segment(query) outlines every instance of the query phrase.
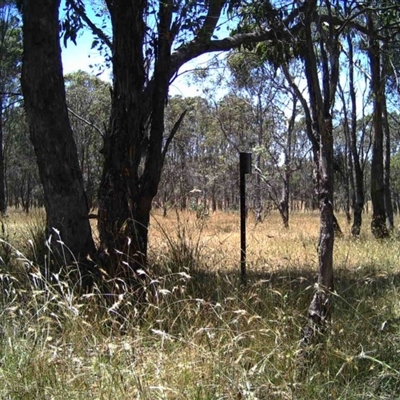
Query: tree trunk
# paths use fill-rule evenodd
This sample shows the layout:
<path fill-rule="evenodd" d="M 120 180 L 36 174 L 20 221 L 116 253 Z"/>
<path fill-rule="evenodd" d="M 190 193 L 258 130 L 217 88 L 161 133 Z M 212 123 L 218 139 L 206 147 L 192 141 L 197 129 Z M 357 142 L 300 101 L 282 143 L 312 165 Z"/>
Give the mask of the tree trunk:
<path fill-rule="evenodd" d="M 89 212 L 77 156 L 77 151 L 69 121 L 66 104 L 61 59 L 61 50 L 59 40 L 59 31 L 58 12 L 60 0 L 38 0 L 34 1 L 24 0 L 23 5 L 23 40 L 24 48 L 22 74 L 21 80 L 25 106 L 30 130 L 30 137 L 33 144 L 37 160 L 40 176 L 44 191 L 48 233 L 59 239 L 53 232 L 53 228 L 60 232 L 61 239 L 75 257 L 84 258 L 89 253 L 93 252 L 94 248 L 88 216 Z"/>
<path fill-rule="evenodd" d="M 351 222 L 351 212 L 350 214 L 351 206 L 351 195 L 350 174 L 352 173 L 352 169 L 350 169 L 351 161 L 351 154 L 349 150 L 349 140 L 348 125 L 345 128 L 345 152 L 344 156 L 345 164 L 343 170 L 344 179 L 345 183 L 344 182 L 345 200 L 345 205 L 344 205 L 347 223 L 350 224 Z M 347 117 L 345 117 L 346 125 L 347 123 Z M 345 114 L 348 111 L 344 110 Z"/>
<path fill-rule="evenodd" d="M 255 179 L 254 200 L 255 222 L 256 224 L 264 222 L 263 221 L 263 209 L 261 195 L 261 155 L 257 153 L 256 158 L 256 170 Z M 259 133 L 259 141 L 258 145 L 260 146 L 261 141 L 260 136 L 261 136 Z"/>
<path fill-rule="evenodd" d="M 334 286 L 333 277 L 333 249 L 335 232 L 334 225 L 335 219 L 333 209 L 333 148 L 332 125 L 323 123 L 321 131 L 320 162 L 319 197 L 320 204 L 320 232 L 318 250 L 318 286 L 312 300 L 308 311 L 309 323 L 305 331 L 304 339 L 307 344 L 311 340 L 314 334 L 314 329 L 324 327 L 326 321 L 330 319 L 331 311 L 331 307 L 330 294 L 333 290 Z"/>
<path fill-rule="evenodd" d="M 337 40 L 331 29 L 328 36 L 324 38 L 323 30 L 320 30 L 321 35 L 319 43 L 322 85 L 319 79 L 318 66 L 311 27 L 311 16 L 315 9 L 317 2 L 310 2 L 305 17 L 305 39 L 306 53 L 304 60 L 313 124 L 316 131 L 314 137 L 319 139 L 319 154 L 316 173 L 317 177 L 320 214 L 320 232 L 318 248 L 318 285 L 308 310 L 308 324 L 304 330 L 303 343 L 309 344 L 315 335 L 314 330 L 324 328 L 331 315 L 331 293 L 334 287 L 333 276 L 333 254 L 334 238 L 333 187 L 334 178 L 333 167 L 333 135 L 331 110 L 338 80 L 338 62 L 339 56 Z M 329 47 L 329 57 L 325 46 Z"/>
<path fill-rule="evenodd" d="M 392 232 L 394 228 L 394 221 L 392 201 L 391 190 L 390 178 L 391 154 L 391 145 L 390 130 L 386 100 L 386 96 L 383 92 L 383 115 L 384 125 L 385 147 L 384 170 L 384 183 L 385 191 L 384 195 L 385 199 L 386 223 L 386 226 L 389 231 Z"/>
<path fill-rule="evenodd" d="M 155 61 L 152 91 L 147 91 L 145 65 L 142 46 L 145 41 L 146 27 L 144 22 L 146 2 L 135 2 L 107 1 L 113 27 L 113 69 L 114 85 L 110 126 L 104 148 L 105 159 L 99 193 L 99 215 L 98 226 L 102 250 L 107 250 L 111 257 L 108 267 L 110 276 L 136 280 L 136 271 L 146 267 L 148 231 L 152 201 L 157 192 L 164 156 L 162 147 L 164 128 L 164 108 L 169 85 L 170 55 L 169 27 L 172 13 L 169 9 L 170 3 L 162 3 L 160 10 L 158 55 Z"/>
<path fill-rule="evenodd" d="M 289 228 L 289 210 L 290 188 L 291 172 L 292 144 L 292 139 L 296 117 L 297 99 L 296 95 L 293 95 L 293 104 L 292 113 L 291 117 L 289 121 L 288 128 L 286 144 L 284 154 L 284 171 L 282 191 L 281 202 L 280 200 L 279 208 L 281 215 L 284 228 Z"/>
<path fill-rule="evenodd" d="M 257 153 L 255 163 L 257 172 L 255 178 L 256 182 L 255 183 L 254 203 L 255 209 L 255 220 L 256 224 L 263 222 L 262 213 L 263 209 L 262 205 L 261 190 L 261 154 Z M 257 94 L 257 112 L 256 117 L 258 126 L 257 139 L 257 144 L 261 149 L 263 145 L 264 133 L 264 120 L 262 102 L 262 89 L 260 89 Z"/>
<path fill-rule="evenodd" d="M 371 37 L 369 41 L 369 46 L 368 53 L 371 71 L 371 82 L 373 94 L 374 109 L 373 116 L 374 133 L 372 150 L 371 173 L 371 196 L 373 211 L 371 225 L 371 231 L 376 238 L 384 238 L 390 236 L 386 226 L 385 195 L 383 156 L 383 140 L 384 136 L 383 125 L 383 106 L 384 84 L 381 78 L 381 50 L 378 40 Z M 368 15 L 370 32 L 374 32 L 373 18 Z"/>
<path fill-rule="evenodd" d="M 128 262 L 132 259 L 143 267 L 145 263 L 145 256 L 147 249 L 147 232 L 149 221 L 149 214 L 152 200 L 141 196 L 139 169 L 143 167 L 141 163 L 143 153 L 146 149 L 146 131 L 145 126 L 142 93 L 144 82 L 144 70 L 140 68 L 126 68 L 126 66 L 144 65 L 140 62 L 143 58 L 141 46 L 137 46 L 144 34 L 144 26 L 140 7 L 135 7 L 131 1 L 125 9 L 119 4 L 110 9 L 114 30 L 113 53 L 113 69 L 114 85 L 109 132 L 106 137 L 103 152 L 105 159 L 99 193 L 99 216 L 98 225 L 101 248 L 108 251 L 111 257 L 111 261 L 107 272 L 113 277 L 123 276 L 127 278 L 130 274 L 129 269 L 122 265 L 120 258 Z M 128 53 L 125 49 L 132 49 Z"/>
<path fill-rule="evenodd" d="M 6 191 L 5 178 L 5 174 L 4 143 L 3 120 L 3 97 L 0 93 L 0 214 L 5 214 L 7 210 Z"/>
<path fill-rule="evenodd" d="M 360 159 L 357 147 L 357 114 L 356 95 L 354 83 L 354 68 L 353 45 L 351 35 L 348 35 L 347 38 L 349 50 L 348 52 L 349 56 L 349 62 L 350 66 L 349 71 L 349 86 L 351 102 L 351 117 L 350 140 L 350 148 L 353 162 L 355 179 L 355 183 L 353 211 L 353 224 L 351 230 L 352 235 L 358 237 L 360 234 L 362 223 L 362 213 L 364 206 L 364 180 L 363 171 L 361 167 Z"/>
<path fill-rule="evenodd" d="M 343 129 L 345 136 L 345 172 L 342 174 L 345 175 L 345 190 L 346 192 L 345 209 L 347 221 L 350 225 L 351 221 L 351 216 L 350 209 L 353 208 L 354 210 L 355 198 L 355 192 L 353 170 L 353 161 L 351 141 L 351 129 L 348 114 L 347 104 L 345 95 L 343 89 L 339 83 L 338 87 L 339 87 L 340 96 L 342 101 L 344 118 L 343 123 Z"/>

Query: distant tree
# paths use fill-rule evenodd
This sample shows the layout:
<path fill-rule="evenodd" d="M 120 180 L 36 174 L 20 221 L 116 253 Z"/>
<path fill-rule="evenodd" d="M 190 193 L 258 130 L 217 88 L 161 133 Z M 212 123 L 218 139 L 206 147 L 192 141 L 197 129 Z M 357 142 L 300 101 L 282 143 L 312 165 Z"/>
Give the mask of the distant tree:
<path fill-rule="evenodd" d="M 39 178 L 33 147 L 29 139 L 29 131 L 24 110 L 22 106 L 11 108 L 8 116 L 6 130 L 5 129 L 4 148 L 5 162 L 6 168 L 5 172 L 7 187 L 8 204 L 23 209 L 27 214 L 34 205 L 43 206 L 43 193 Z"/>
<path fill-rule="evenodd" d="M 228 85 L 233 93 L 238 92 L 250 106 L 249 114 L 244 116 L 254 135 L 249 144 L 252 148 L 254 156 L 255 174 L 254 202 L 256 217 L 256 222 L 262 222 L 263 201 L 262 196 L 262 186 L 265 186 L 269 197 L 281 214 L 284 226 L 288 228 L 289 216 L 288 209 L 289 181 L 284 179 L 290 177 L 281 173 L 284 169 L 288 174 L 290 169 L 289 163 L 290 157 L 286 150 L 286 117 L 283 110 L 285 102 L 282 97 L 287 96 L 288 92 L 284 93 L 281 81 L 277 75 L 277 71 L 262 59 L 258 54 L 244 50 L 234 52 L 228 59 L 228 63 L 231 73 L 231 78 Z M 282 180 L 287 189 L 280 190 L 279 188 L 278 180 Z M 280 160 L 281 155 L 285 155 L 284 159 L 286 163 L 282 168 Z"/>
<path fill-rule="evenodd" d="M 223 170 L 226 174 L 224 196 L 225 194 L 225 203 L 229 209 L 239 209 L 239 185 L 238 174 L 239 152 L 250 152 L 257 143 L 257 137 L 260 133 L 260 129 L 256 130 L 256 123 L 253 106 L 243 94 L 239 93 L 235 93 L 235 90 L 231 90 L 224 97 L 214 100 L 214 116 L 217 121 L 220 134 L 226 150 L 226 156 L 227 162 Z M 249 179 L 249 184 L 247 190 L 249 198 L 255 200 L 249 205 L 254 207 L 256 215 L 261 212 L 262 190 L 259 184 L 261 178 L 256 176 L 256 180 Z M 259 166 L 257 157 L 252 163 Z M 253 175 L 258 173 L 253 168 Z"/>
<path fill-rule="evenodd" d="M 22 57 L 22 33 L 20 23 L 14 1 L 2 0 L 0 2 L 0 213 L 5 213 L 7 208 L 5 173 L 4 140 L 4 135 L 8 116 L 11 109 L 19 100 L 19 94 L 20 90 L 19 85 L 20 69 Z"/>
<path fill-rule="evenodd" d="M 190 208 L 194 209 L 198 206 L 197 200 L 201 197 L 207 201 L 207 196 L 209 188 L 207 176 L 205 156 L 213 154 L 213 150 L 207 146 L 207 138 L 214 135 L 212 124 L 213 112 L 206 99 L 200 97 L 184 98 L 176 96 L 169 99 L 166 113 L 165 126 L 169 132 L 185 109 L 187 112 L 165 158 L 165 163 L 160 184 L 161 189 L 156 198 L 158 204 L 162 205 L 166 215 L 168 208 L 173 206 L 182 210 Z M 190 203 L 190 199 L 195 200 Z"/>
<path fill-rule="evenodd" d="M 386 81 L 394 83 L 391 79 L 386 79 L 395 73 L 396 67 L 396 57 L 392 57 L 393 49 L 398 46 L 400 8 L 397 2 L 389 0 L 378 2 L 372 0 L 358 5 L 364 11 L 365 23 L 368 29 L 368 33 L 364 35 L 364 43 L 369 62 L 370 72 L 370 84 L 373 103 L 373 119 L 374 131 L 371 166 L 371 197 L 373 208 L 373 212 L 371 224 L 371 230 L 375 237 L 380 238 L 387 237 L 393 228 L 393 213 L 390 186 L 390 130 L 388 116 L 386 91 L 389 86 Z"/>
<path fill-rule="evenodd" d="M 353 212 L 353 222 L 351 230 L 352 235 L 356 237 L 360 235 L 362 220 L 362 214 L 364 206 L 364 177 L 362 165 L 358 149 L 357 132 L 357 108 L 355 82 L 354 76 L 355 70 L 354 45 L 351 33 L 347 33 L 346 36 L 348 49 L 347 53 L 349 64 L 348 68 L 349 78 L 350 115 L 350 118 L 346 111 L 344 117 L 351 158 L 351 164 L 354 170 L 354 182 L 352 174 L 350 179 L 353 184 L 354 198 L 352 202 Z M 344 94 L 341 101 L 345 104 Z"/>
<path fill-rule="evenodd" d="M 70 117 L 71 125 L 77 147 L 79 162 L 84 181 L 84 185 L 88 201 L 89 207 L 93 207 L 97 201 L 97 194 L 101 177 L 102 162 L 103 160 L 101 152 L 104 137 L 106 133 L 111 104 L 110 92 L 111 86 L 98 78 L 83 71 L 79 71 L 65 76 L 66 92 L 67 103 Z"/>

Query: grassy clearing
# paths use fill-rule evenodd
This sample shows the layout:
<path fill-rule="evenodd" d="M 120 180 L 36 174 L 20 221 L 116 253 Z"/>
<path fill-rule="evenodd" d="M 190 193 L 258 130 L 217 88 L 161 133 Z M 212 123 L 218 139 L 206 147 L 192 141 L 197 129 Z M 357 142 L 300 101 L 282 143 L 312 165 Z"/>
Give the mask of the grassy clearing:
<path fill-rule="evenodd" d="M 289 231 L 282 228 L 278 215 L 273 214 L 262 224 L 256 225 L 248 218 L 248 257 L 249 283 L 245 289 L 239 286 L 239 224 L 237 215 L 216 214 L 200 221 L 190 214 L 171 214 L 166 219 L 155 213 L 151 226 L 150 257 L 155 281 L 149 288 L 149 302 L 146 306 L 136 304 L 128 293 L 111 300 L 98 291 L 88 294 L 79 294 L 68 279 L 61 281 L 57 275 L 43 276 L 37 266 L 41 253 L 40 216 L 27 217 L 13 212 L 5 222 L 1 254 L 4 261 L 0 267 L 0 398 L 5 399 L 284 399 L 396 399 L 400 390 L 400 311 L 399 278 L 400 264 L 397 238 L 377 243 L 369 234 L 367 220 L 360 239 L 354 241 L 347 233 L 335 243 L 336 288 L 334 315 L 330 332 L 311 350 L 306 372 L 299 374 L 298 362 L 299 340 L 315 279 L 318 218 L 316 214 L 293 215 Z M 348 230 L 344 221 L 340 220 L 344 231 Z"/>

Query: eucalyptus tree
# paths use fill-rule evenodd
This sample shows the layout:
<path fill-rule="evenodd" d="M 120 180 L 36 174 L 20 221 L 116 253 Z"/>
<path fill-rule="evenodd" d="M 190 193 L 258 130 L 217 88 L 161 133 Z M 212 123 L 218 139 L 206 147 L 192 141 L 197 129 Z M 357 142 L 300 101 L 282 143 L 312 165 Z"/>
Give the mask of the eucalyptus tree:
<path fill-rule="evenodd" d="M 187 196 L 192 188 L 191 179 L 191 164 L 190 157 L 193 153 L 193 133 L 190 125 L 195 107 L 196 100 L 179 96 L 174 96 L 169 99 L 165 115 L 165 126 L 167 130 L 171 130 L 179 117 L 186 109 L 189 110 L 186 117 L 182 122 L 179 132 L 175 137 L 175 140 L 171 143 L 169 152 L 166 155 L 160 182 L 160 189 L 154 200 L 157 206 L 162 207 L 164 216 L 166 216 L 169 208 L 178 208 L 182 211 L 187 208 Z"/>
<path fill-rule="evenodd" d="M 23 61 L 21 81 L 30 132 L 30 138 L 34 147 L 40 176 L 44 191 L 44 199 L 47 217 L 47 223 L 49 234 L 55 229 L 59 232 L 64 243 L 79 260 L 95 250 L 88 217 L 89 210 L 78 158 L 77 150 L 68 116 L 63 75 L 62 70 L 58 15 L 60 0 L 25 0 L 20 3 L 23 17 Z"/>
<path fill-rule="evenodd" d="M 381 52 L 382 70 L 382 78 L 384 87 L 382 103 L 384 138 L 385 136 L 384 153 L 384 189 L 386 220 L 386 226 L 390 231 L 394 229 L 391 183 L 391 137 L 392 139 L 391 129 L 389 103 L 389 97 L 392 101 L 398 92 L 398 72 L 400 68 L 399 50 L 400 36 L 400 25 L 399 21 L 400 15 L 400 5 L 396 1 L 386 0 L 383 2 L 376 4 L 378 11 L 379 34 L 383 36 Z"/>
<path fill-rule="evenodd" d="M 318 191 L 320 206 L 320 231 L 318 255 L 319 261 L 318 288 L 315 293 L 309 309 L 309 317 L 311 324 L 321 325 L 331 314 L 330 293 L 334 289 L 333 272 L 334 216 L 333 211 L 333 143 L 332 109 L 335 98 L 339 74 L 340 36 L 337 27 L 333 25 L 331 17 L 338 11 L 338 3 L 322 2 L 322 6 L 330 21 L 327 27 L 319 20 L 315 20 L 314 16 L 317 8 L 317 1 L 312 1 L 307 4 L 304 15 L 304 22 L 305 26 L 303 50 L 300 56 L 304 64 L 308 90 L 314 133 L 319 139 L 319 143 L 317 171 Z M 313 333 L 312 328 L 305 335 L 305 340 L 309 340 Z M 320 81 L 318 72 L 320 65 L 322 77 Z M 317 37 L 312 36 L 314 28 L 317 33 Z M 320 56 L 318 60 L 317 50 Z"/>
<path fill-rule="evenodd" d="M 371 195 L 373 210 L 371 225 L 371 230 L 375 237 L 380 238 L 387 237 L 389 233 L 386 227 L 385 187 L 383 146 L 384 140 L 383 116 L 384 86 L 382 72 L 382 61 L 381 42 L 370 34 L 367 53 L 369 58 L 371 74 L 371 89 L 373 96 L 374 135 L 371 168 Z M 378 27 L 376 27 L 375 11 L 367 11 L 366 17 L 369 29 L 371 33 L 376 33 Z"/>
<path fill-rule="evenodd" d="M 353 173 L 351 154 L 349 148 L 349 130 L 347 116 L 347 105 L 345 101 L 343 104 L 343 115 L 340 122 L 334 131 L 335 140 L 334 141 L 334 158 L 335 162 L 334 173 L 334 206 L 337 211 L 342 210 L 345 212 L 347 223 L 351 224 L 351 208 L 354 201 L 353 197 L 354 189 L 354 183 L 351 178 Z M 343 95 L 343 88 L 339 82 L 338 86 L 340 97 Z"/>
<path fill-rule="evenodd" d="M 268 42 L 260 49 L 265 57 L 283 69 L 293 89 L 298 95 L 304 110 L 307 124 L 307 131 L 313 150 L 316 175 L 316 185 L 319 202 L 320 214 L 320 233 L 318 247 L 318 285 L 308 311 L 309 323 L 304 332 L 304 340 L 307 344 L 312 339 L 315 326 L 321 326 L 330 317 L 331 311 L 330 293 L 334 290 L 333 267 L 334 225 L 333 200 L 333 182 L 334 178 L 333 167 L 333 119 L 332 115 L 339 75 L 339 60 L 341 48 L 340 40 L 342 28 L 347 24 L 338 17 L 342 14 L 340 2 L 322 1 L 313 0 L 296 4 L 296 21 L 300 22 L 302 29 L 295 35 L 289 35 L 290 27 L 285 25 L 287 35 L 277 35 L 275 45 L 271 47 Z M 304 97 L 288 71 L 287 65 L 289 60 L 295 58 L 299 59 L 303 67 L 308 93 L 308 99 Z M 264 12 L 272 5 L 263 3 L 259 6 L 257 23 L 272 26 L 281 26 L 279 9 L 275 14 Z M 249 14 L 249 26 L 254 26 L 254 15 Z M 292 2 L 288 7 L 295 7 Z"/>
<path fill-rule="evenodd" d="M 398 152 L 392 156 L 392 166 L 391 170 L 392 174 L 391 181 L 391 185 L 393 192 L 394 208 L 397 213 L 399 213 L 400 211 L 400 153 Z"/>
<path fill-rule="evenodd" d="M 207 201 L 207 194 L 218 173 L 210 176 L 207 171 L 206 158 L 214 154 L 208 143 L 208 138 L 214 136 L 212 108 L 206 99 L 200 97 L 184 98 L 176 96 L 169 99 L 166 111 L 166 128 L 171 129 L 183 111 L 187 111 L 185 118 L 182 122 L 179 131 L 175 137 L 166 156 L 160 184 L 160 191 L 157 197 L 158 203 L 163 205 L 165 214 L 168 207 L 173 205 L 183 210 L 189 207 L 196 208 L 200 191 Z M 187 204 L 190 199 L 192 204 Z"/>
<path fill-rule="evenodd" d="M 239 191 L 237 170 L 237 166 L 239 162 L 239 152 L 249 152 L 257 142 L 257 138 L 258 134 L 255 128 L 253 109 L 251 102 L 241 94 L 232 90 L 220 99 L 214 101 L 214 116 L 217 121 L 219 130 L 224 143 L 226 158 L 226 180 L 227 186 L 224 191 L 225 192 L 224 201 L 228 208 L 233 209 L 238 209 L 239 205 L 239 199 L 237 195 Z M 257 196 L 261 197 L 260 187 L 256 181 L 254 187 L 248 187 L 248 192 L 254 192 L 248 196 L 256 199 L 255 209 L 259 211 L 259 204 L 257 201 Z"/>
<path fill-rule="evenodd" d="M 194 172 L 196 187 L 202 191 L 203 202 L 198 213 L 199 217 L 203 214 L 207 215 L 209 209 L 216 211 L 218 207 L 218 202 L 221 206 L 221 194 L 224 193 L 229 185 L 236 187 L 235 183 L 236 179 L 232 180 L 232 160 L 236 168 L 237 165 L 237 155 L 235 151 L 232 152 L 232 147 L 227 144 L 225 136 L 221 134 L 218 121 L 215 117 L 215 110 L 210 102 L 203 100 L 203 108 L 198 110 L 199 122 L 200 146 L 198 147 L 199 163 L 195 163 Z M 200 117 L 200 112 L 204 114 Z"/>

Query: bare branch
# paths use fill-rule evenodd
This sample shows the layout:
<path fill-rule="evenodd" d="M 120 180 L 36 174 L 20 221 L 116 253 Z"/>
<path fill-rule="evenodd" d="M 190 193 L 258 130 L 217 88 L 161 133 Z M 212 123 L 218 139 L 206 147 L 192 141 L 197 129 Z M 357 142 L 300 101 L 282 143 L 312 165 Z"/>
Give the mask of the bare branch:
<path fill-rule="evenodd" d="M 0 96 L 22 96 L 22 93 L 16 92 L 0 92 Z"/>
<path fill-rule="evenodd" d="M 232 146 L 238 153 L 240 153 L 240 149 L 239 148 L 233 140 L 232 141 L 229 134 L 226 130 L 220 117 L 217 115 L 216 117 L 220 127 L 221 131 L 225 137 L 225 138 Z M 217 111 L 218 111 L 218 106 L 216 103 L 214 104 Z"/>
<path fill-rule="evenodd" d="M 89 126 L 95 129 L 103 138 L 105 137 L 105 133 L 98 127 L 93 123 L 92 123 L 79 115 L 80 114 L 75 113 L 72 109 L 68 108 L 68 111 L 74 116 L 78 119 L 85 123 Z"/>
<path fill-rule="evenodd" d="M 182 122 L 187 112 L 187 109 L 183 111 L 183 112 L 175 123 L 170 133 L 167 138 L 164 148 L 162 152 L 162 159 L 164 160 L 170 144 L 172 141 L 175 135 L 179 129 Z"/>

